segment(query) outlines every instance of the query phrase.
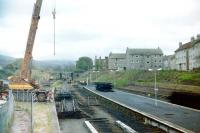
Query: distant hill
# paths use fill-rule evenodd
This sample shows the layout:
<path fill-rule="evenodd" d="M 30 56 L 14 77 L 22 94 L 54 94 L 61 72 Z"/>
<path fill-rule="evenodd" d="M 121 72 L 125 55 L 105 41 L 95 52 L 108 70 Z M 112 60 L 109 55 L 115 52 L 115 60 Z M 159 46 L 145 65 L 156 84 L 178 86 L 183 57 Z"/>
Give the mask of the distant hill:
<path fill-rule="evenodd" d="M 33 62 L 32 69 L 38 70 L 42 70 L 61 71 L 65 69 L 66 70 L 70 70 L 74 68 L 75 64 L 75 62 L 74 61 L 60 60 L 41 60 L 43 61 L 34 60 Z M 19 71 L 23 60 L 22 58 L 13 58 L 8 56 L 0 55 L 0 79 L 5 79 L 9 76 L 13 75 L 17 71 Z"/>
<path fill-rule="evenodd" d="M 70 66 L 75 64 L 75 62 L 74 61 L 60 60 L 45 60 L 37 61 L 39 60 L 34 60 L 33 62 L 33 66 L 41 68 L 51 67 L 60 66 Z M 17 65 L 19 67 L 22 62 L 22 59 L 20 58 L 14 58 L 9 56 L 1 55 L 0 56 L 0 68 L 2 68 L 10 64 Z"/>
<path fill-rule="evenodd" d="M 1 55 L 0 56 L 0 66 L 3 67 L 4 67 L 9 64 L 14 62 L 15 60 L 15 58 L 9 56 Z"/>
<path fill-rule="evenodd" d="M 33 63 L 34 66 L 42 68 L 50 67 L 54 67 L 58 66 L 62 67 L 63 65 L 63 67 L 75 65 L 75 62 L 73 61 L 69 61 L 65 60 L 67 61 L 63 60 L 44 60 L 40 61 L 34 60 Z"/>

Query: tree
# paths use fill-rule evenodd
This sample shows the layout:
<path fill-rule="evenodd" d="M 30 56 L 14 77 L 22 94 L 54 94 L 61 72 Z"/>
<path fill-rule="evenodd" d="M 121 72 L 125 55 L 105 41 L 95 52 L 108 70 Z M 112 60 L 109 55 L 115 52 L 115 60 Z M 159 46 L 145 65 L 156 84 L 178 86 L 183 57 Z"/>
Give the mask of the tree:
<path fill-rule="evenodd" d="M 87 57 L 80 57 L 76 63 L 76 68 L 80 70 L 84 70 L 85 71 L 91 69 L 93 65 L 93 62 L 91 58 Z"/>

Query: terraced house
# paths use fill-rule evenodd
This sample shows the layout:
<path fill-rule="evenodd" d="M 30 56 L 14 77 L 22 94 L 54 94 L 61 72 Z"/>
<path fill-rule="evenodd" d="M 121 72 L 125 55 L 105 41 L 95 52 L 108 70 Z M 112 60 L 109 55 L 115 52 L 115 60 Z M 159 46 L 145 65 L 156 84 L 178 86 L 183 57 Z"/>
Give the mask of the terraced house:
<path fill-rule="evenodd" d="M 126 57 L 127 69 L 140 69 L 147 70 L 151 68 L 151 69 L 155 69 L 162 68 L 163 66 L 163 54 L 162 50 L 158 47 L 157 49 L 131 49 L 127 48 L 126 53 Z"/>
<path fill-rule="evenodd" d="M 95 57 L 95 69 L 96 71 L 103 70 L 108 70 L 108 57 L 106 56 L 103 60 L 100 56 L 99 58 Z"/>
<path fill-rule="evenodd" d="M 186 71 L 196 69 L 194 68 L 199 68 L 200 66 L 200 35 L 197 35 L 197 36 L 196 40 L 193 36 L 191 39 L 191 41 L 184 44 L 183 45 L 180 41 L 179 46 L 179 47 L 175 52 L 176 68 L 178 70 Z"/>
<path fill-rule="evenodd" d="M 109 55 L 108 60 L 108 69 L 111 70 L 125 70 L 126 68 L 126 54 L 122 53 L 112 53 L 112 51 Z"/>
<path fill-rule="evenodd" d="M 127 48 L 126 53 L 110 53 L 109 57 L 108 58 L 108 68 L 111 70 L 118 70 L 135 69 L 140 69 L 147 70 L 151 68 L 152 69 L 162 68 L 163 66 L 163 53 L 161 49 L 160 48 L 154 49 L 133 49 Z"/>

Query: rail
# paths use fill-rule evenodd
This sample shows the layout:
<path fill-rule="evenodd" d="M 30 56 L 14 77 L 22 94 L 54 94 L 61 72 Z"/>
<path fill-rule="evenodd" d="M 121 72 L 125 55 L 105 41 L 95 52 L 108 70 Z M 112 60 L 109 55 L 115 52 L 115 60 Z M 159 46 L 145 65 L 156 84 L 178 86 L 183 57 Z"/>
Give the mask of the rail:
<path fill-rule="evenodd" d="M 98 132 L 89 121 L 86 121 L 84 122 L 90 133 L 98 133 Z"/>

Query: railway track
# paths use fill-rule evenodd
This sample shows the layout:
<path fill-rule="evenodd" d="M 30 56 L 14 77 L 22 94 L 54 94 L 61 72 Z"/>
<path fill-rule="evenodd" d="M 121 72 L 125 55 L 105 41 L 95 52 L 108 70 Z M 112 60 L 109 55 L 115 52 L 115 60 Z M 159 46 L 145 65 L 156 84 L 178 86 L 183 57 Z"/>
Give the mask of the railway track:
<path fill-rule="evenodd" d="M 129 116 L 123 112 L 118 111 L 117 109 L 112 107 L 111 104 L 104 103 L 106 102 L 97 96 L 85 90 L 85 89 L 80 88 L 78 89 L 77 90 L 80 96 L 85 98 L 84 99 L 85 105 L 87 105 L 87 100 L 89 96 L 92 99 L 96 99 L 92 101 L 95 101 L 97 98 L 98 104 L 97 106 L 102 108 L 111 115 L 116 119 L 114 120 L 119 120 L 123 121 L 134 129 L 135 128 L 137 127 L 138 132 L 149 133 L 165 133 L 164 131 L 158 128 L 150 126 L 151 125 L 146 125 L 141 121 L 137 119 L 135 119 Z M 114 122 L 110 122 L 107 118 L 99 118 L 93 117 L 94 115 L 94 110 L 88 110 L 86 107 L 84 111 L 88 113 L 90 117 L 88 118 L 87 119 L 100 133 L 121 133 L 123 132 L 122 129 L 116 126 L 115 121 Z"/>

